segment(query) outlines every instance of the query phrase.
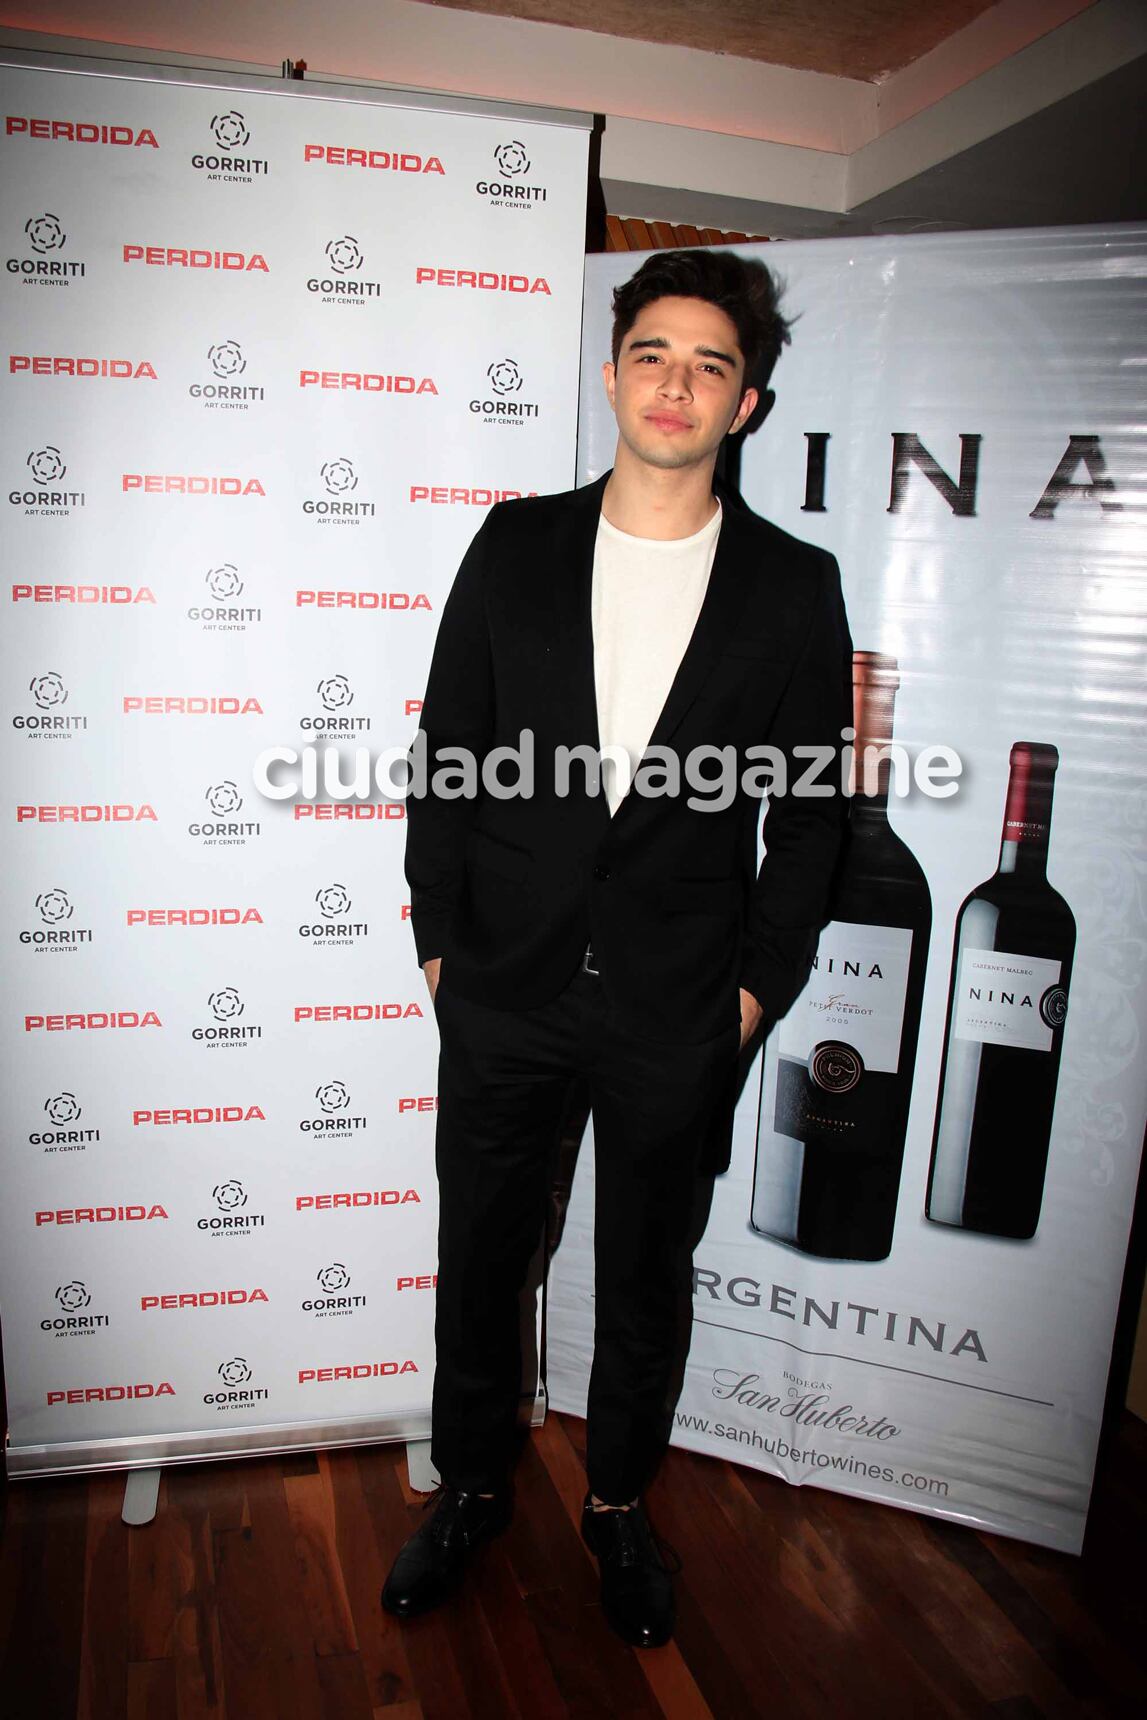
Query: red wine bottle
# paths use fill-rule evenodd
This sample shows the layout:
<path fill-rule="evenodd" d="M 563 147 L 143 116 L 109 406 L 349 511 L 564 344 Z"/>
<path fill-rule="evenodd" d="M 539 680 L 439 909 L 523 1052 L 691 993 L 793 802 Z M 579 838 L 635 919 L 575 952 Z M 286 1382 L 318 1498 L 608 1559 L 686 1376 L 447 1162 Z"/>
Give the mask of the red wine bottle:
<path fill-rule="evenodd" d="M 849 828 L 833 897 L 833 918 L 823 930 L 809 983 L 773 1036 L 764 1062 L 751 1222 L 755 1229 L 819 1257 L 875 1261 L 891 1251 L 931 928 L 931 898 L 922 867 L 888 822 L 889 760 L 898 677 L 896 658 L 859 650 L 853 657 L 855 760 Z"/>
<path fill-rule="evenodd" d="M 966 899 L 957 918 L 945 1040 L 926 1204 L 928 1219 L 1002 1237 L 1030 1239 L 1035 1233 L 1040 1216 L 1076 936 L 1073 912 L 1045 876 L 1054 784 L 1059 758 L 1054 745 L 1019 741 L 1013 747 L 998 871 Z"/>

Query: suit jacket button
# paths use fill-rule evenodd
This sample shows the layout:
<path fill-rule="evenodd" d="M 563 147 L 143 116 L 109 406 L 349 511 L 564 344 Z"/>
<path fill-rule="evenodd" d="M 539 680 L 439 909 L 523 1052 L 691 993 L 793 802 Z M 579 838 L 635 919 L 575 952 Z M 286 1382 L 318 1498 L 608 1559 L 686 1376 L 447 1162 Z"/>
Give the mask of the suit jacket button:
<path fill-rule="evenodd" d="M 605 881 L 609 879 L 611 875 L 609 868 L 601 865 L 596 865 L 593 870 L 593 876 L 596 881 Z"/>

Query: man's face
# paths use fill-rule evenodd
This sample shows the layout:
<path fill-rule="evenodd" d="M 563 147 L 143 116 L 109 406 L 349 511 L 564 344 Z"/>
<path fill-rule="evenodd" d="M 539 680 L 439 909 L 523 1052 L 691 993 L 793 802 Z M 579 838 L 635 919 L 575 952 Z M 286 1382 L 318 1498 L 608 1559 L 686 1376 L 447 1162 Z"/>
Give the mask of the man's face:
<path fill-rule="evenodd" d="M 605 386 L 623 444 L 641 461 L 662 469 L 678 469 L 712 461 L 725 435 L 743 425 L 757 404 L 757 391 L 744 388 L 744 363 L 732 320 L 716 305 L 694 298 L 666 297 L 645 306 L 623 340 L 617 364 L 608 362 L 602 367 Z"/>

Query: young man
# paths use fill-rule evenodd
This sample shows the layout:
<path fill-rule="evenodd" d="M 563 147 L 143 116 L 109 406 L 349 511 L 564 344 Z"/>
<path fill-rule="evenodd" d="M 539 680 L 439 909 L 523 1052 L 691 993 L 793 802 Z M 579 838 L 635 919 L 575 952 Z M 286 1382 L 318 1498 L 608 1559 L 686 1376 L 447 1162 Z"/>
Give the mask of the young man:
<path fill-rule="evenodd" d="M 407 869 L 417 950 L 435 1006 L 441 1041 L 437 1157 L 441 1204 L 432 1454 L 444 1486 L 431 1516 L 399 1553 L 382 1598 L 401 1617 L 435 1606 L 461 1579 L 470 1550 L 509 1521 L 510 1462 L 521 1373 L 517 1297 L 543 1226 L 553 1145 L 571 1075 L 589 1078 L 596 1152 L 595 1351 L 588 1398 L 585 1539 L 600 1561 L 604 1611 L 625 1640 L 645 1647 L 667 1641 L 673 1626 L 673 1592 L 639 1499 L 668 1440 L 680 1302 L 690 1280 L 689 1225 L 705 1143 L 729 1124 L 737 1056 L 760 1026 L 783 1016 L 807 977 L 841 833 L 842 796 L 770 799 L 764 864 L 756 867 L 761 798 L 740 785 L 747 747 L 838 746 L 851 709 L 849 640 L 835 561 L 713 492 L 720 443 L 748 420 L 789 332 L 765 265 L 713 250 L 654 254 L 614 296 L 613 358 L 602 370 L 619 431 L 615 465 L 607 477 L 572 493 L 496 505 L 467 552 L 442 615 L 423 712 L 429 778 L 462 747 L 478 760 L 533 735 L 534 793 L 451 798 L 442 789 L 408 801 Z M 661 761 L 660 774 L 626 790 L 625 773 L 606 769 L 601 793 L 584 757 L 610 747 Z M 737 764 L 734 788 L 695 791 L 721 762 Z M 562 776 L 561 749 L 584 749 Z"/>

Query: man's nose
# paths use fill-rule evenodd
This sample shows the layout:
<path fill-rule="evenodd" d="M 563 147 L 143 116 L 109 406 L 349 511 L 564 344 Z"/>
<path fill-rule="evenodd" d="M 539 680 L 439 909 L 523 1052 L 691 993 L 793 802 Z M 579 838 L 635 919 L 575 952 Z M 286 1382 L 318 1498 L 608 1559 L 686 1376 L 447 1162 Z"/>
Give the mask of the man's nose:
<path fill-rule="evenodd" d="M 687 367 L 683 364 L 669 364 L 664 370 L 658 391 L 673 399 L 691 398 L 691 388 Z"/>

